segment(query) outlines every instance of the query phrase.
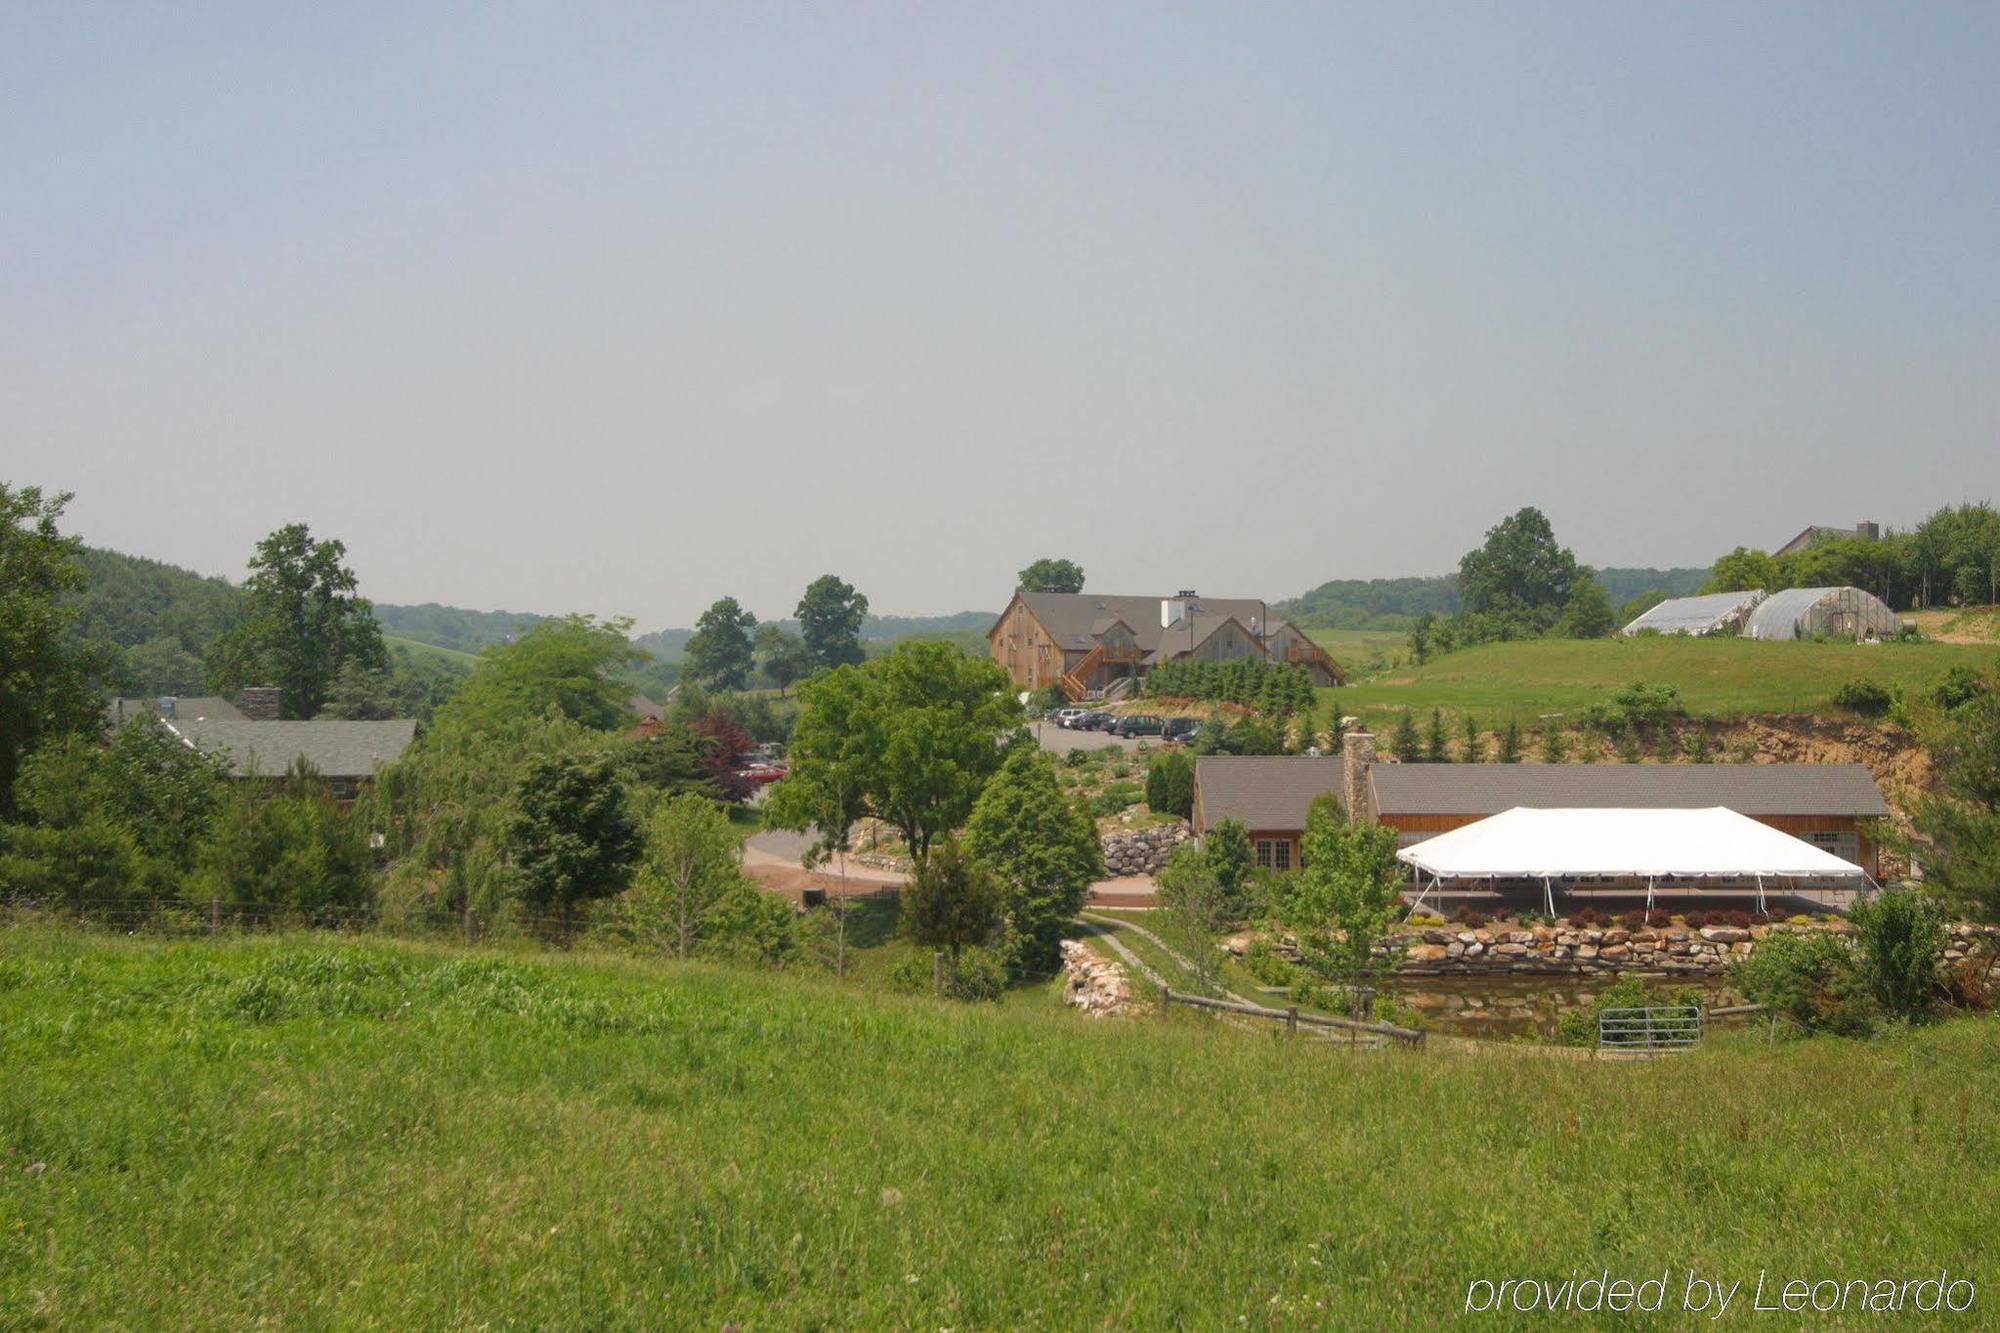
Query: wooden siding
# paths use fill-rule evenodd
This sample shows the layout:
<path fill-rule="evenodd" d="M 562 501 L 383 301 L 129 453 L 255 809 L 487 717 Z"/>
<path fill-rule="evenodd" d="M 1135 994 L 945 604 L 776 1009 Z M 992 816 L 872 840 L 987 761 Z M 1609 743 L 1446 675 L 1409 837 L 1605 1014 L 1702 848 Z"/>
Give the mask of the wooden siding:
<path fill-rule="evenodd" d="M 1018 687 L 1031 690 L 1059 683 L 1066 666 L 1065 655 L 1054 638 L 1016 594 L 989 635 L 989 648 L 994 659 Z"/>

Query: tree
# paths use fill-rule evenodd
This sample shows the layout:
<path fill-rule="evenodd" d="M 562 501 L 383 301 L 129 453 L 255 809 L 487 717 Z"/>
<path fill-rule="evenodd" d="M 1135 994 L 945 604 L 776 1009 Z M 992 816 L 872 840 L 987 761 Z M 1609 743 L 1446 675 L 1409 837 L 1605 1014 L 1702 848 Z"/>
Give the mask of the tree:
<path fill-rule="evenodd" d="M 302 763 L 291 769 L 276 790 L 266 793 L 243 783 L 226 801 L 198 849 L 193 883 L 199 896 L 268 913 L 287 910 L 308 914 L 351 911 L 368 905 L 372 897 L 370 855 L 361 821 L 334 800 L 311 769 Z"/>
<path fill-rule="evenodd" d="M 1182 844 L 1155 878 L 1162 910 L 1155 916 L 1156 928 L 1189 964 L 1199 988 L 1211 994 L 1221 989 L 1218 937 L 1238 920 L 1232 895 L 1225 891 L 1206 855 L 1191 845 Z"/>
<path fill-rule="evenodd" d="M 1080 593 L 1084 588 L 1085 574 L 1081 566 L 1070 560 L 1044 558 L 1037 560 L 1019 572 L 1017 591 L 1036 592 Z"/>
<path fill-rule="evenodd" d="M 983 945 L 990 940 L 1000 919 L 1001 889 L 995 875 L 967 851 L 955 838 L 946 837 L 921 861 L 900 894 L 900 927 L 907 937 L 921 946 L 947 951 L 952 978 L 956 978 L 963 949 Z"/>
<path fill-rule="evenodd" d="M 607 731 L 630 724 L 629 692 L 616 678 L 615 671 L 646 656 L 626 638 L 631 622 L 622 619 L 600 622 L 591 617 L 574 615 L 540 621 L 512 642 L 485 648 L 476 669 L 440 715 L 488 731 L 502 730 L 519 717 L 539 718 L 552 708 L 589 729 Z"/>
<path fill-rule="evenodd" d="M 733 597 L 723 597 L 715 602 L 697 619 L 694 631 L 686 644 L 683 670 L 684 676 L 716 689 L 734 691 L 745 689 L 756 659 L 751 634 L 758 627 L 755 616 L 741 607 Z"/>
<path fill-rule="evenodd" d="M 1388 747 L 1398 760 L 1405 763 L 1421 761 L 1421 744 L 1413 715 L 1406 709 L 1400 713 Z"/>
<path fill-rule="evenodd" d="M 965 828 L 966 848 L 997 877 L 1001 890 L 1001 912 L 1012 972 L 1030 974 L 1052 970 L 1057 960 L 1057 945 L 1083 905 L 1085 889 L 1104 872 L 1096 825 L 1087 808 L 1064 793 L 1051 756 L 1031 744 L 1016 745 L 1001 770 L 987 783 L 974 806 Z"/>
<path fill-rule="evenodd" d="M 713 742 L 690 726 L 673 720 L 647 725 L 619 743 L 619 753 L 629 776 L 642 787 L 671 795 L 698 795 L 710 800 L 725 799 L 712 774 Z"/>
<path fill-rule="evenodd" d="M 1569 750 L 1569 740 L 1566 730 L 1557 723 L 1552 721 L 1544 724 L 1541 736 L 1541 762 L 1549 764 L 1560 764 L 1566 762 Z"/>
<path fill-rule="evenodd" d="M 1248 884 L 1253 870 L 1253 860 L 1248 829 L 1241 821 L 1225 818 L 1210 826 L 1203 838 L 1202 851 L 1208 871 L 1218 883 L 1224 908 L 1239 918 L 1247 912 L 1249 904 Z"/>
<path fill-rule="evenodd" d="M 61 535 L 56 524 L 71 497 L 67 492 L 45 497 L 39 487 L 14 488 L 0 482 L 0 819 L 14 811 L 15 783 L 25 756 L 50 737 L 94 731 L 101 709 L 91 685 L 95 663 L 68 635 L 75 614 L 64 598 L 84 586 L 79 540 Z"/>
<path fill-rule="evenodd" d="M 1488 531 L 1483 544 L 1460 560 L 1459 589 L 1467 613 L 1489 615 L 1520 625 L 1529 632 L 1540 633 L 1552 627 L 1570 602 L 1580 571 L 1572 552 L 1557 545 L 1550 523 L 1538 509 L 1526 506 Z"/>
<path fill-rule="evenodd" d="M 1669 599 L 1670 593 L 1663 589 L 1651 589 L 1631 597 L 1619 609 L 1617 615 L 1617 623 L 1621 626 L 1629 624 L 1656 606 Z"/>
<path fill-rule="evenodd" d="M 1510 718 L 1502 734 L 1496 758 L 1502 764 L 1516 764 L 1522 762 L 1523 752 L 1523 742 L 1521 730 L 1517 720 Z"/>
<path fill-rule="evenodd" d="M 801 636 L 814 669 L 859 664 L 865 656 L 859 641 L 859 632 L 868 612 L 868 599 L 834 575 L 826 574 L 813 581 L 807 588 L 795 611 L 801 626 Z"/>
<path fill-rule="evenodd" d="M 827 815 L 862 809 L 897 827 L 915 860 L 923 860 L 936 840 L 965 822 L 987 780 L 1004 762 L 1009 745 L 1023 733 L 1023 710 L 1004 671 L 986 657 L 969 657 L 953 643 L 907 640 L 879 658 L 817 674 L 799 686 L 801 710 L 789 751 L 790 774 L 773 788 L 766 818 L 776 827 L 806 830 Z"/>
<path fill-rule="evenodd" d="M 1322 980 L 1356 989 L 1354 1013 L 1365 1017 L 1364 1003 L 1377 978 L 1395 963 L 1393 956 L 1377 957 L 1374 951 L 1401 909 L 1402 868 L 1396 858 L 1396 833 L 1378 823 L 1345 819 L 1331 803 L 1316 805 L 1309 815 L 1302 843 L 1303 870 L 1293 880 L 1281 908 L 1282 919 L 1295 933 L 1303 965 Z"/>
<path fill-rule="evenodd" d="M 762 672 L 779 690 L 782 698 L 790 686 L 810 674 L 813 664 L 802 638 L 776 625 L 768 625 L 759 631 L 755 640 L 755 648 L 762 656 Z"/>
<path fill-rule="evenodd" d="M 1428 611 L 1419 615 L 1408 631 L 1407 642 L 1413 663 L 1420 667 L 1426 664 L 1430 657 L 1438 619 L 1434 613 Z"/>
<path fill-rule="evenodd" d="M 354 660 L 344 663 L 333 683 L 320 716 L 328 719 L 347 720 L 389 719 L 395 715 L 389 692 L 389 676 L 385 670 L 368 667 Z"/>
<path fill-rule="evenodd" d="M 17 786 L 24 823 L 0 830 L 0 880 L 31 896 L 61 899 L 79 911 L 95 911 L 94 902 L 134 897 L 167 898 L 180 894 L 226 788 L 216 762 L 183 744 L 152 717 L 142 715 L 117 728 L 105 744 L 83 735 L 63 736 L 29 755 Z"/>
<path fill-rule="evenodd" d="M 1617 621 L 1605 589 L 1586 568 L 1579 567 L 1561 618 L 1555 629 L 1564 637 L 1583 639 L 1601 638 L 1609 635 L 1624 622 Z"/>
<path fill-rule="evenodd" d="M 534 913 L 559 913 L 563 935 L 567 937 L 576 904 L 613 895 L 625 887 L 623 875 L 640 853 L 641 839 L 612 759 L 604 754 L 557 753 L 534 756 L 525 764 L 514 793 L 514 812 L 507 828 L 508 846 L 520 878 L 522 900 Z"/>
<path fill-rule="evenodd" d="M 1717 559 L 1711 571 L 1711 576 L 1702 589 L 1703 593 L 1768 590 L 1780 587 L 1771 558 L 1765 551 L 1738 546 L 1731 552 Z"/>
<path fill-rule="evenodd" d="M 1944 917 L 1937 904 L 1916 889 L 1886 890 L 1856 902 L 1850 913 L 1859 943 L 1860 975 L 1886 1014 L 1907 1021 L 1919 1021 L 1933 1013 L 1942 998 L 1938 972 L 1948 943 Z"/>
<path fill-rule="evenodd" d="M 680 795 L 658 801 L 646 823 L 644 845 L 637 875 L 627 895 L 628 917 L 681 960 L 690 957 L 715 906 L 743 879 L 740 842 L 728 818 L 714 803 L 697 795 Z"/>
<path fill-rule="evenodd" d="M 1485 758 L 1484 740 L 1474 716 L 1468 713 L 1463 720 L 1463 732 L 1462 749 L 1460 762 L 1471 764 L 1483 763 Z"/>
<path fill-rule="evenodd" d="M 342 563 L 347 551 L 338 539 L 314 540 L 306 524 L 296 523 L 278 529 L 259 543 L 245 587 L 244 621 L 210 646 L 210 677 L 222 689 L 271 684 L 280 687 L 285 718 L 310 719 L 319 713 L 341 668 L 351 662 L 373 670 L 387 667 L 387 653 L 370 602 L 358 595 L 356 575 Z"/>
<path fill-rule="evenodd" d="M 1424 744 L 1423 762 L 1431 763 L 1445 763 L 1449 761 L 1447 737 L 1440 710 L 1433 708 Z"/>
<path fill-rule="evenodd" d="M 1146 792 L 1147 805 L 1155 814 L 1171 814 L 1183 819 L 1192 818 L 1194 762 L 1192 756 L 1184 749 L 1176 748 L 1154 755 L 1149 763 Z"/>
<path fill-rule="evenodd" d="M 1914 820 L 1918 842 L 1913 849 L 1927 885 L 1959 905 L 1991 917 L 2000 913 L 2000 691 L 1989 679 L 1980 692 L 1958 704 L 1928 730 L 1931 750 L 1941 776 L 1940 791 L 1919 801 Z"/>

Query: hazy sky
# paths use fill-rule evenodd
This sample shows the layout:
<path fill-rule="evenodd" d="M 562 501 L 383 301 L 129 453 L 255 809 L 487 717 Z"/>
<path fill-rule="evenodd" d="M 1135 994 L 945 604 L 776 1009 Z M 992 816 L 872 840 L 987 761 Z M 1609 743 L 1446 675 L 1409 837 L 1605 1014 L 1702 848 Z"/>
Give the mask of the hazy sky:
<path fill-rule="evenodd" d="M 1442 572 L 1502 514 L 1534 502 L 1593 564 L 1701 564 L 1735 543 L 1772 546 L 1806 523 L 1911 522 L 1940 503 L 2000 493 L 2000 5 L 1026 4 L 955 5 L 11 5 L 0 11 L 0 479 L 77 491 L 71 525 L 90 541 L 236 577 L 258 536 L 292 519 L 341 538 L 376 600 L 632 614 L 644 628 L 683 623 L 724 592 L 767 617 L 788 613 L 811 576 L 837 571 L 891 614 L 998 608 L 1029 558 L 1073 556 L 1100 590 L 1287 597 L 1328 578 Z"/>

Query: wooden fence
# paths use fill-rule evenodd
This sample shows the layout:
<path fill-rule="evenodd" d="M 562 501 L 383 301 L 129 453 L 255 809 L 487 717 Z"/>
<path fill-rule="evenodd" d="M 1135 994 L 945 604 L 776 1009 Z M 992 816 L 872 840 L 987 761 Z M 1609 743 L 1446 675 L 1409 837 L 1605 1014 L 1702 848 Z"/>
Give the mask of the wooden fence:
<path fill-rule="evenodd" d="M 1382 1037 L 1416 1047 L 1424 1042 L 1424 1033 L 1420 1030 L 1405 1029 L 1391 1024 L 1368 1022 L 1300 1012 L 1296 1005 L 1281 1010 L 1234 1002 L 1178 993 L 1163 985 L 1159 996 L 1163 1012 L 1171 1005 L 1178 1004 L 1285 1022 L 1288 1032 L 1295 1033 L 1300 1025 L 1328 1028 Z"/>

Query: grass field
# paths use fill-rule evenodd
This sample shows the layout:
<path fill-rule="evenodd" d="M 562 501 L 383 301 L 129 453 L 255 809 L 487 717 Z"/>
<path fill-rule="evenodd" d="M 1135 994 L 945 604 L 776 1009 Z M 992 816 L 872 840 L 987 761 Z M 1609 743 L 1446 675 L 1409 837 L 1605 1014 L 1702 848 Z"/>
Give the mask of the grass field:
<path fill-rule="evenodd" d="M 1438 1325 L 1461 1310 L 1469 1278 L 1701 1272 L 1733 1279 L 1992 1273 L 2000 1027 L 1974 1020 L 1865 1045 L 1825 1039 L 1767 1048 L 1734 1038 L 1654 1066 L 1393 1052 L 1358 1054 L 1186 1018 L 1089 1021 L 1043 1006 L 951 1006 L 808 979 L 579 957 L 515 956 L 320 938 L 168 943 L 17 928 L 0 940 L 0 1327 L 229 1324 L 1004 1328 Z"/>
<path fill-rule="evenodd" d="M 1401 709 L 1470 711 L 1494 727 L 1513 717 L 1526 724 L 1545 714 L 1571 714 L 1637 680 L 1676 685 L 1686 708 L 1698 715 L 1725 718 L 1756 714 L 1824 711 L 1834 691 L 1849 679 L 1864 678 L 1913 691 L 1925 690 L 1955 664 L 1984 669 L 2000 665 L 2000 647 L 1922 642 L 1863 644 L 1662 637 L 1594 640 L 1536 640 L 1486 644 L 1444 655 L 1421 668 L 1405 666 L 1339 690 L 1342 711 L 1378 717 Z"/>
<path fill-rule="evenodd" d="M 480 660 L 478 654 L 463 651 L 398 636 L 383 635 L 383 643 L 392 650 L 399 648 L 407 649 L 414 658 L 433 658 L 468 668 L 476 665 Z"/>

